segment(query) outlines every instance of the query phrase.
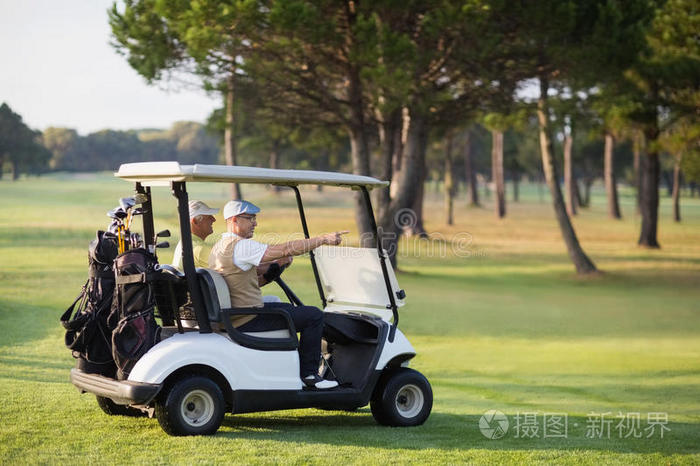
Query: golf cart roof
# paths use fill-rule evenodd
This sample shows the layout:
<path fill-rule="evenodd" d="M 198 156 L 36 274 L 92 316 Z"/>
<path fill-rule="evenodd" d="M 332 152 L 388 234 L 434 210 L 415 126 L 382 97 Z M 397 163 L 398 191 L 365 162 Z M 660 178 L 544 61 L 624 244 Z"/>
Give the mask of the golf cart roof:
<path fill-rule="evenodd" d="M 248 183 L 271 184 L 289 186 L 295 186 L 303 184 L 341 186 L 364 186 L 369 189 L 376 187 L 388 185 L 388 182 L 365 176 L 333 172 L 302 170 L 275 169 L 240 166 L 214 165 L 197 164 L 193 165 L 181 165 L 177 162 L 143 162 L 122 164 L 115 176 L 127 180 L 141 183 L 146 186 L 158 186 L 167 185 L 171 182 L 205 182 Z"/>

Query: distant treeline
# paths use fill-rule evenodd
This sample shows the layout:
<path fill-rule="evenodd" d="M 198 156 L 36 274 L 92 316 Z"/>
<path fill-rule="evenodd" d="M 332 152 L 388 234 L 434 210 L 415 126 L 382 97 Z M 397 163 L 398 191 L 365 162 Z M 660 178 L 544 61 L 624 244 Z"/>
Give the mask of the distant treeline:
<path fill-rule="evenodd" d="M 116 171 L 121 163 L 144 161 L 177 161 L 183 164 L 211 164 L 224 163 L 222 151 L 223 131 L 217 128 L 216 114 L 208 124 L 193 122 L 175 122 L 170 129 L 136 129 L 123 131 L 107 129 L 81 136 L 74 128 L 51 127 L 42 132 L 29 129 L 7 105 L 0 106 L 0 151 L 2 155 L 0 165 L 17 177 L 21 173 L 37 175 L 49 171 Z M 239 129 L 239 164 L 248 166 L 345 171 L 351 172 L 350 141 L 343 132 L 290 130 L 281 137 L 265 137 L 253 132 L 247 124 Z M 465 164 L 467 154 L 480 180 L 487 182 L 493 177 L 491 159 L 492 139 L 490 131 L 480 124 L 473 124 L 454 134 L 453 163 L 450 169 L 456 182 L 467 182 L 468 170 Z M 536 121 L 531 120 L 519 129 L 510 129 L 504 132 L 504 159 L 505 178 L 516 182 L 524 177 L 534 181 L 543 179 L 539 157 Z M 584 185 L 602 176 L 603 141 L 601 137 L 590 138 L 584 131 L 574 138 L 574 158 L 579 169 L 579 177 Z M 445 149 L 444 140 L 437 134 L 430 138 L 434 141 L 427 149 L 427 167 L 426 180 L 444 180 L 446 167 L 443 162 Z M 631 144 L 620 144 L 615 147 L 615 168 L 622 176 L 621 181 L 633 182 Z M 371 163 L 373 174 L 380 177 L 378 156 Z M 561 142 L 556 142 L 558 154 L 562 154 Z"/>
<path fill-rule="evenodd" d="M 193 122 L 177 122 L 170 129 L 164 130 L 147 129 L 123 131 L 104 130 L 81 136 L 73 129 L 51 127 L 44 131 L 41 138 L 43 144 L 52 154 L 49 164 L 49 169 L 65 171 L 94 171 L 115 170 L 123 163 L 142 161 L 154 161 L 175 160 L 183 164 L 202 163 L 214 164 L 218 162 L 220 149 L 218 139 L 207 132 L 202 124 Z"/>

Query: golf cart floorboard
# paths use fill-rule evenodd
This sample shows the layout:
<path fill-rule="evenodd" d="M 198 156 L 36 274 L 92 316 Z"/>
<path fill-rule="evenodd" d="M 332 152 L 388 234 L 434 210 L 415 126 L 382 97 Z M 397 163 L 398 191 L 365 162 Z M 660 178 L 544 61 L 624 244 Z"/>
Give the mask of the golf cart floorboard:
<path fill-rule="evenodd" d="M 369 401 L 367 392 L 345 386 L 332 389 L 322 390 L 307 389 L 301 390 L 238 390 L 234 391 L 233 413 L 242 413 L 307 408 L 342 409 L 355 409 L 366 405 Z"/>

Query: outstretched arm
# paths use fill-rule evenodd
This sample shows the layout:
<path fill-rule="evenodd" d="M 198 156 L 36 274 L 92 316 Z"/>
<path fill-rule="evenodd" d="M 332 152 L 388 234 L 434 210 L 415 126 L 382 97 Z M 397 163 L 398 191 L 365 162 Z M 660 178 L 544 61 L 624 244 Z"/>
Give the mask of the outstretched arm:
<path fill-rule="evenodd" d="M 319 236 L 306 239 L 295 240 L 276 245 L 269 245 L 262 258 L 261 263 L 268 262 L 290 256 L 295 256 L 303 254 L 323 245 L 337 245 L 341 243 L 342 239 L 342 235 L 349 233 L 348 231 L 338 231 L 340 232 L 330 233 Z"/>

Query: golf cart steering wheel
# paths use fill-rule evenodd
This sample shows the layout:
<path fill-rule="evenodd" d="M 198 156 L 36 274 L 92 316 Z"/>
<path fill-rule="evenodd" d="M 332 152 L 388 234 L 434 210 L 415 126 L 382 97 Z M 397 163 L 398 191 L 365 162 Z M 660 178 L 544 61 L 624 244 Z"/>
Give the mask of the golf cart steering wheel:
<path fill-rule="evenodd" d="M 267 271 L 263 274 L 263 278 L 269 283 L 276 281 L 280 277 L 282 273 L 290 264 L 286 264 L 282 266 L 275 262 L 270 264 L 270 265 Z"/>
<path fill-rule="evenodd" d="M 272 263 L 267 272 L 262 276 L 269 282 L 276 282 L 284 292 L 290 302 L 295 306 L 303 306 L 303 303 L 289 287 L 280 277 L 282 273 L 290 264 L 286 264 L 281 266 L 277 263 Z"/>

